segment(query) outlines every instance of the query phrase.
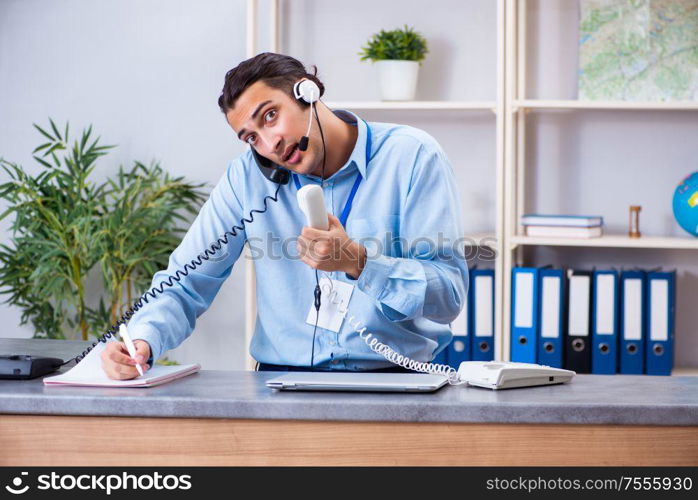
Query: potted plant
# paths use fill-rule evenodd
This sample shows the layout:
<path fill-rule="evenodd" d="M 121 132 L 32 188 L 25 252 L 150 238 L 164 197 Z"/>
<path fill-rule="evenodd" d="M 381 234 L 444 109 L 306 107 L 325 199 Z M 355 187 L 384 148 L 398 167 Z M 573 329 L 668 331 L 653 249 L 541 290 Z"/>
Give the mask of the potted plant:
<path fill-rule="evenodd" d="M 362 61 L 371 60 L 378 68 L 381 95 L 383 100 L 394 101 L 413 100 L 415 96 L 419 66 L 428 51 L 426 39 L 406 24 L 404 28 L 390 31 L 382 30 L 371 37 L 366 45 L 359 54 Z"/>
<path fill-rule="evenodd" d="M 185 213 L 196 214 L 206 196 L 199 188 L 205 184 L 185 183 L 182 177 L 172 178 L 156 164 L 147 166 L 137 161 L 128 171 L 120 166 L 116 176 L 98 185 L 89 178 L 99 159 L 114 147 L 99 145 L 99 138 L 93 139 L 91 125 L 71 145 L 68 125 L 61 132 L 50 119 L 51 131 L 34 125 L 47 140 L 34 150 L 34 158 L 44 169 L 32 177 L 23 167 L 0 158 L 0 166 L 10 179 L 0 185 L 0 197 L 9 206 L 0 216 L 0 221 L 13 213 L 10 245 L 0 244 L 0 294 L 10 295 L 4 302 L 22 309 L 21 325 L 31 321 L 37 337 L 87 339 L 104 333 L 136 298 L 146 291 L 155 272 L 167 267 L 169 255 L 179 242 L 185 230 L 177 225 Z M 104 282 L 100 294 L 88 287 L 89 277 L 96 278 L 100 273 Z"/>

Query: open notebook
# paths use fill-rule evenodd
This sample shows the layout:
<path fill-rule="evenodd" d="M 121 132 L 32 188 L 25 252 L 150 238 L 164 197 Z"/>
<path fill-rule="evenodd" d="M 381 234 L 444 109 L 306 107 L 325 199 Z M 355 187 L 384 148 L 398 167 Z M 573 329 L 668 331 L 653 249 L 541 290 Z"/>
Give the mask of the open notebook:
<path fill-rule="evenodd" d="M 42 380 L 46 386 L 57 385 L 112 387 L 150 387 L 166 383 L 179 378 L 198 372 L 201 368 L 199 364 L 168 366 L 155 365 L 141 376 L 130 380 L 114 380 L 107 377 L 102 368 L 100 355 L 107 344 L 99 342 L 84 359 L 66 373 L 51 377 L 47 377 Z"/>

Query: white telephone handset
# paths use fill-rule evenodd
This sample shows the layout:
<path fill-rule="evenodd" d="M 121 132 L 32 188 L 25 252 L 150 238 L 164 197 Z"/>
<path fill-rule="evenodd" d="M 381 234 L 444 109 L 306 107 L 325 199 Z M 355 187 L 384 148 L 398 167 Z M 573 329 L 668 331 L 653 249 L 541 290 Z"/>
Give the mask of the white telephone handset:
<path fill-rule="evenodd" d="M 457 371 L 451 366 L 434 363 L 415 361 L 394 351 L 391 347 L 381 342 L 370 333 L 366 333 L 366 329 L 353 315 L 349 315 L 346 306 L 342 307 L 341 301 L 337 301 L 337 294 L 330 292 L 330 299 L 338 308 L 339 312 L 372 350 L 391 362 L 402 367 L 419 372 L 444 375 L 452 385 L 466 384 L 493 389 L 498 389 L 563 383 L 572 379 L 576 372 L 546 366 L 523 363 L 472 361 L 463 362 Z M 304 212 L 308 226 L 318 229 L 327 230 L 329 226 L 322 189 L 318 185 L 309 184 L 298 190 L 297 197 L 300 209 Z"/>
<path fill-rule="evenodd" d="M 306 216 L 307 226 L 322 230 L 328 230 L 329 223 L 325 206 L 322 188 L 316 184 L 309 184 L 300 188 L 297 193 L 297 199 L 300 208 Z"/>

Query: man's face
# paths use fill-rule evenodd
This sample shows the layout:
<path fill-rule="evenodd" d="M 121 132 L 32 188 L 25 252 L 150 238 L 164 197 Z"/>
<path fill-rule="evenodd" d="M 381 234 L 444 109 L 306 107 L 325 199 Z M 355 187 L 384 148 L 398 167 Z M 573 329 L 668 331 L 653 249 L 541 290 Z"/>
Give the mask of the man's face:
<path fill-rule="evenodd" d="M 298 148 L 298 143 L 307 130 L 309 108 L 302 109 L 297 102 L 282 90 L 272 88 L 259 80 L 247 88 L 236 101 L 234 108 L 225 113 L 228 123 L 241 140 L 251 145 L 258 153 L 279 165 L 297 173 L 320 175 L 322 149 L 317 147 L 318 141 L 311 135 L 308 149 L 302 153 Z"/>

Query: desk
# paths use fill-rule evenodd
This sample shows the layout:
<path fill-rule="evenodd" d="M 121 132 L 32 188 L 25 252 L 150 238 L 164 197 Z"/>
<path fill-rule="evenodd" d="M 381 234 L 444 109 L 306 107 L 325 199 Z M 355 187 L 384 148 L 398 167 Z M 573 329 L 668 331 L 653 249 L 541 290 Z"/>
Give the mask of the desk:
<path fill-rule="evenodd" d="M 1 454 L 0 465 L 101 465 L 155 466 L 160 465 L 477 465 L 482 466 L 561 465 L 601 466 L 606 465 L 698 465 L 698 377 L 686 376 L 665 377 L 577 375 L 570 384 L 498 391 L 469 387 L 446 387 L 433 394 L 397 394 L 278 392 L 267 388 L 263 382 L 279 373 L 206 370 L 162 386 L 146 389 L 45 387 L 39 379 L 27 381 L 0 381 L 0 448 L 14 452 Z M 82 351 L 83 342 L 0 339 L 0 352 L 34 353 L 67 358 Z"/>

